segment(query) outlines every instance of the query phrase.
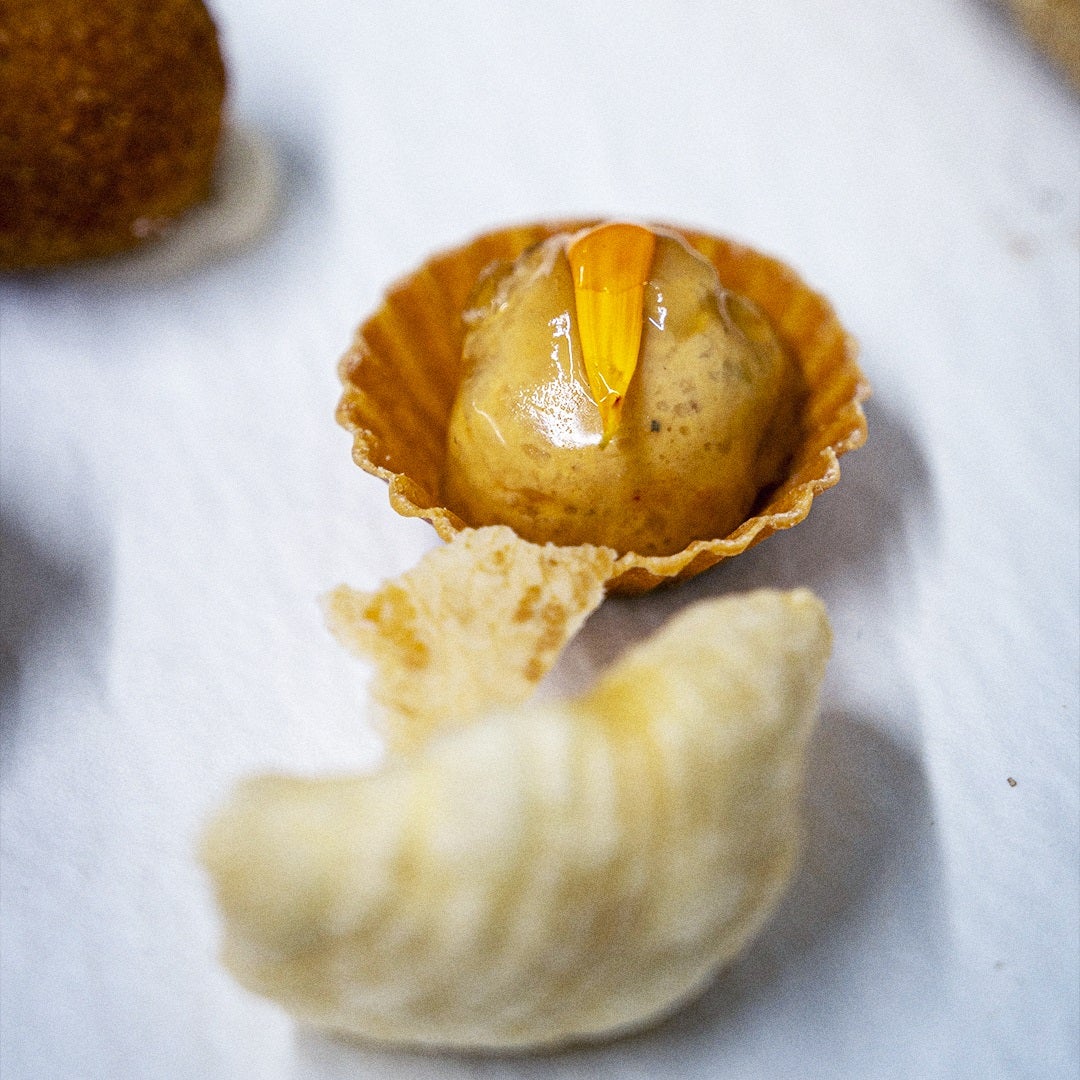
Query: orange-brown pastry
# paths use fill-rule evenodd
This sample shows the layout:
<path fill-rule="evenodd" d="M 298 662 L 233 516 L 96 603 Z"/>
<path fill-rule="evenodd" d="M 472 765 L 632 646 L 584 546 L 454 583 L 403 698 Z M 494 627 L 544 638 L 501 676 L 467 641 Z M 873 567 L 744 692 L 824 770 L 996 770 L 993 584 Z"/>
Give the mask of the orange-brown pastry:
<path fill-rule="evenodd" d="M 173 220 L 209 194 L 220 130 L 226 75 L 215 26 L 201 0 L 0 0 L 0 270 L 42 267 L 123 251 L 164 230 Z"/>
<path fill-rule="evenodd" d="M 361 327 L 340 368 L 344 389 L 337 417 L 354 435 L 354 458 L 361 467 L 387 480 L 394 509 L 429 519 L 446 539 L 465 526 L 507 524 L 533 542 L 606 545 L 617 552 L 608 590 L 641 591 L 668 579 L 689 576 L 804 518 L 816 493 L 838 482 L 838 455 L 863 443 L 867 424 L 860 404 L 869 390 L 855 362 L 855 347 L 827 303 L 781 263 L 724 239 L 686 230 L 579 221 L 529 226 L 492 233 L 431 260 L 390 292 L 382 308 Z"/>

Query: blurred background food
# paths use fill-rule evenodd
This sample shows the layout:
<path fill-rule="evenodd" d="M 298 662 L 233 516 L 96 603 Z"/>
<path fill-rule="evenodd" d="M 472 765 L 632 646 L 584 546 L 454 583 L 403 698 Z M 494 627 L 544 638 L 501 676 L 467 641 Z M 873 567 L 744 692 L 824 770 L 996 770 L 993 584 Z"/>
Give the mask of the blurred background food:
<path fill-rule="evenodd" d="M 48 266 L 121 252 L 163 232 L 185 211 L 209 196 L 222 119 L 226 74 L 215 24 L 201 0 L 2 0 L 0 18 L 0 271 Z"/>

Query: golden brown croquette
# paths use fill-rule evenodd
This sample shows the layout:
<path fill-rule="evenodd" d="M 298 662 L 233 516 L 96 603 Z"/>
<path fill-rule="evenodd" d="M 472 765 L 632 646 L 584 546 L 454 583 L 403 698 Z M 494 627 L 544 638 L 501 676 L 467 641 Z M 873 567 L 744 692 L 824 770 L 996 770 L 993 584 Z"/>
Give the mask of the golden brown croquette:
<path fill-rule="evenodd" d="M 172 220 L 209 194 L 227 78 L 214 22 L 201 0 L 0 0 L 0 270 L 43 267 L 122 251 L 161 231 Z"/>

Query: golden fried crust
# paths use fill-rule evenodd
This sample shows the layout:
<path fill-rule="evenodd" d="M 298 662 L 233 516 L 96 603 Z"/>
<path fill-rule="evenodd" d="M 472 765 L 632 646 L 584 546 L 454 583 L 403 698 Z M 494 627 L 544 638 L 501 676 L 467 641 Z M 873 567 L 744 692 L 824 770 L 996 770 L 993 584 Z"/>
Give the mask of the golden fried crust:
<path fill-rule="evenodd" d="M 0 192 L 0 270 L 38 267 L 113 253 L 138 244 L 209 193 L 227 79 L 214 23 L 200 0 L 0 0 Z"/>
<path fill-rule="evenodd" d="M 383 710 L 381 718 L 389 749 L 396 754 L 410 754 L 440 732 L 464 725 L 479 712 L 526 700 L 588 616 L 604 599 L 604 584 L 611 575 L 616 553 L 606 548 L 540 546 L 521 539 L 506 525 L 461 532 L 448 544 L 431 551 L 419 565 L 370 594 L 341 585 L 324 600 L 327 619 L 332 631 L 347 648 L 376 662 L 372 694 Z"/>

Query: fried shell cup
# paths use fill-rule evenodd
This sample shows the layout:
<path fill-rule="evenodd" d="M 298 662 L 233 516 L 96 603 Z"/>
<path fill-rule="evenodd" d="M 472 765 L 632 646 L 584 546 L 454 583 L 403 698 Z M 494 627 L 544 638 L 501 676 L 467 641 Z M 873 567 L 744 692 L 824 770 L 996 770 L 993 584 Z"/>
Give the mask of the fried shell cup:
<path fill-rule="evenodd" d="M 438 254 L 391 288 L 379 309 L 361 325 L 338 370 L 344 389 L 336 412 L 339 423 L 353 435 L 353 459 L 362 469 L 388 482 L 391 506 L 399 514 L 427 519 L 444 540 L 480 523 L 467 520 L 443 496 L 449 418 L 464 375 L 463 348 L 465 329 L 462 316 L 478 277 L 496 261 L 513 261 L 528 249 L 554 235 L 588 229 L 599 222 L 582 220 L 529 224 L 485 233 L 463 246 Z M 805 519 L 815 496 L 839 482 L 839 456 L 862 445 L 868 432 L 862 404 L 870 389 L 857 363 L 855 342 L 840 323 L 831 305 L 782 262 L 725 238 L 667 225 L 656 226 L 679 236 L 713 265 L 723 287 L 756 303 L 796 365 L 804 383 L 797 441 L 781 480 L 762 492 L 745 520 L 726 535 L 693 541 L 674 554 L 644 555 L 633 551 L 619 552 L 606 585 L 609 592 L 642 593 L 668 581 L 688 578 L 740 553 L 779 530 L 790 528 Z"/>

